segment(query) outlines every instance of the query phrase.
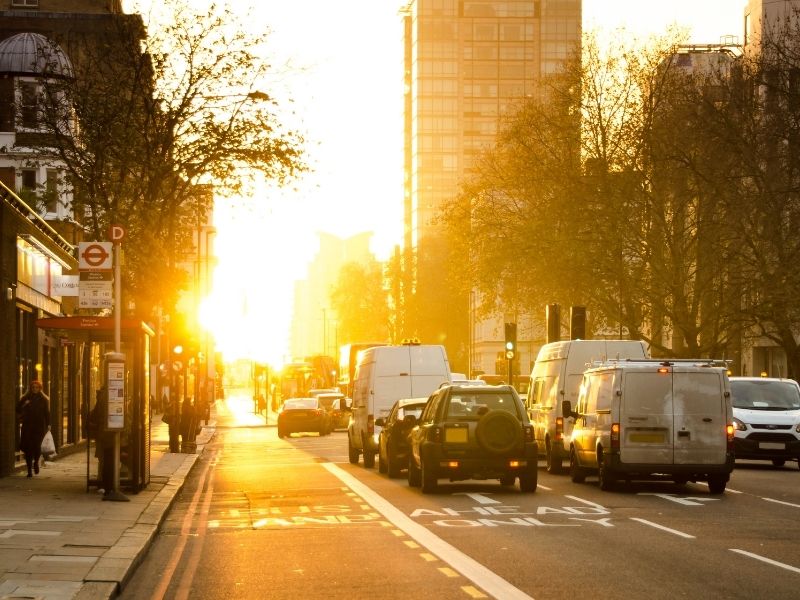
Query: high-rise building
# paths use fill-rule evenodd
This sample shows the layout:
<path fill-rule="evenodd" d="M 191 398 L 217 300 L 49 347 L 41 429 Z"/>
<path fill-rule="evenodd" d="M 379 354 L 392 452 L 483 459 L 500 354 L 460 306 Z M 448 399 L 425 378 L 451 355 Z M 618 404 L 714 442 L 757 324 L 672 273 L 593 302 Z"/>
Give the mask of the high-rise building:
<path fill-rule="evenodd" d="M 800 19 L 800 0 L 748 0 L 744 12 L 744 37 L 743 44 L 746 52 L 757 47 L 766 30 L 772 31 L 785 25 L 788 19 Z"/>
<path fill-rule="evenodd" d="M 436 220 L 441 209 L 458 194 L 459 184 L 469 172 L 481 152 L 492 145 L 503 120 L 523 99 L 536 95 L 543 76 L 554 71 L 580 47 L 582 0 L 411 0 L 404 9 L 405 125 L 404 253 L 407 335 L 415 335 L 425 343 L 445 343 L 454 371 L 467 371 L 470 342 L 470 303 L 467 293 L 455 298 L 448 283 L 459 276 L 458 261 L 449 256 L 449 246 Z M 502 347 L 502 318 L 497 339 Z"/>

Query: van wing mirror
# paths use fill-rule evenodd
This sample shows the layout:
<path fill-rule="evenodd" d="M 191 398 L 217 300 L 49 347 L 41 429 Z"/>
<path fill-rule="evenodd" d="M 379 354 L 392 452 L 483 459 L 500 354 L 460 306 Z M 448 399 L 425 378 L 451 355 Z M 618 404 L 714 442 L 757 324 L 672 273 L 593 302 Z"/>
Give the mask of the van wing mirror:
<path fill-rule="evenodd" d="M 578 418 L 579 414 L 572 412 L 571 401 L 567 400 L 562 400 L 562 414 L 564 418 L 571 417 Z"/>

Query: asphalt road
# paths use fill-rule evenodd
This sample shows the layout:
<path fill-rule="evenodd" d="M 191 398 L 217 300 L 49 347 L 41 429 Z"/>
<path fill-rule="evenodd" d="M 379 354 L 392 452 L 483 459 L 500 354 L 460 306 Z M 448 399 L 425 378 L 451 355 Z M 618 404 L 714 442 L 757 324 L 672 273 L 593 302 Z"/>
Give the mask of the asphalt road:
<path fill-rule="evenodd" d="M 706 485 L 652 482 L 623 485 L 613 492 L 601 492 L 592 477 L 583 485 L 539 470 L 539 488 L 534 495 L 484 482 L 440 483 L 440 492 L 429 496 L 408 487 L 404 479 L 391 480 L 375 470 L 348 464 L 346 433 L 295 435 L 279 441 L 276 430 L 248 412 L 253 402 L 230 403 L 231 412 L 218 414 L 218 434 L 196 466 L 147 557 L 123 591 L 122 598 L 502 598 L 710 598 L 797 598 L 800 584 L 800 547 L 796 526 L 800 513 L 800 471 L 795 462 L 778 469 L 767 463 L 739 463 L 725 495 L 711 496 Z"/>

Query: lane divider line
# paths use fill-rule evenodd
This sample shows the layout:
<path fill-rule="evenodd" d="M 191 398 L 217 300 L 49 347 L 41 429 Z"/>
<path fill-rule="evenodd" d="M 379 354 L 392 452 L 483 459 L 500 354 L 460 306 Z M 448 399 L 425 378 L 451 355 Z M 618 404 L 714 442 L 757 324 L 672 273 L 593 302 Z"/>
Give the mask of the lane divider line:
<path fill-rule="evenodd" d="M 766 501 L 797 508 L 800 508 L 800 504 L 797 504 L 779 500 L 765 497 L 761 498 Z"/>
<path fill-rule="evenodd" d="M 532 598 L 492 571 L 434 534 L 429 530 L 413 520 L 398 509 L 355 477 L 333 463 L 320 463 L 323 467 L 338 478 L 370 504 L 388 520 L 404 531 L 413 539 L 465 577 L 494 597 L 506 600 L 532 600 Z"/>
<path fill-rule="evenodd" d="M 652 527 L 683 537 L 689 539 L 695 539 L 695 536 L 673 529 L 667 527 L 644 519 L 631 517 L 631 520 L 633 520 Z"/>
<path fill-rule="evenodd" d="M 788 570 L 795 573 L 800 573 L 800 568 L 799 568 L 783 563 L 743 550 L 739 549 L 734 549 L 730 549 L 730 551 L 753 558 L 762 562 Z"/>

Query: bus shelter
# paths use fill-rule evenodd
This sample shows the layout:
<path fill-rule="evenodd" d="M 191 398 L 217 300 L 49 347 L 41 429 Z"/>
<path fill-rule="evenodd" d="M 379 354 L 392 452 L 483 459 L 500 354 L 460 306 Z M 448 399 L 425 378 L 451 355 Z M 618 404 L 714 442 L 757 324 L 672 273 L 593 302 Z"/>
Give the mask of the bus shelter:
<path fill-rule="evenodd" d="M 120 352 L 125 355 L 124 384 L 125 394 L 124 427 L 120 435 L 121 442 L 120 463 L 120 487 L 136 494 L 149 484 L 151 440 L 150 423 L 150 346 L 154 331 L 145 323 L 131 319 L 122 319 L 120 329 Z M 104 384 L 105 356 L 115 350 L 115 325 L 113 317 L 68 316 L 37 319 L 37 326 L 51 336 L 62 340 L 62 347 L 69 345 L 77 348 L 76 376 L 81 408 L 82 429 L 87 440 L 87 491 L 93 487 L 102 488 L 101 467 L 95 454 L 98 432 L 96 428 L 91 426 L 90 416 L 97 402 L 98 394 Z"/>

